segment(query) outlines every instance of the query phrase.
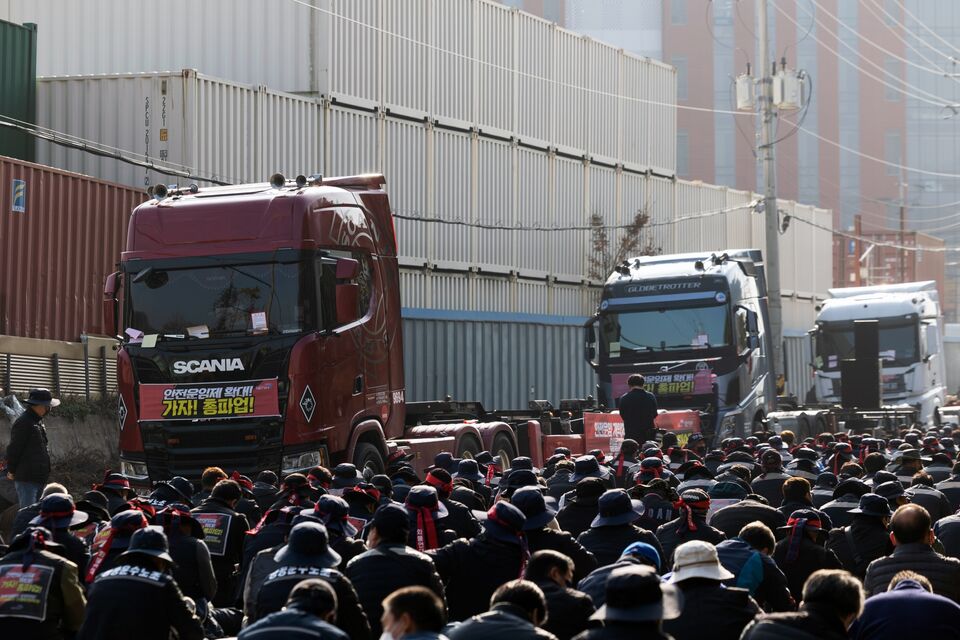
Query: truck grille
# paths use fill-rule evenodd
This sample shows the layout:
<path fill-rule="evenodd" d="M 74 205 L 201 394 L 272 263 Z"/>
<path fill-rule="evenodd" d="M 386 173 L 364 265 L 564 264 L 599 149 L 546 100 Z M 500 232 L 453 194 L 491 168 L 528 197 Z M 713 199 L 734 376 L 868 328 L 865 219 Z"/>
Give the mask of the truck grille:
<path fill-rule="evenodd" d="M 252 478 L 261 470 L 268 469 L 278 471 L 281 463 L 282 423 L 277 420 L 261 421 L 238 421 L 200 423 L 169 423 L 145 422 L 140 425 L 146 460 L 152 481 L 164 480 L 177 475 L 183 476 L 191 480 L 198 480 L 206 467 L 219 466 L 229 473 L 235 470 Z"/>

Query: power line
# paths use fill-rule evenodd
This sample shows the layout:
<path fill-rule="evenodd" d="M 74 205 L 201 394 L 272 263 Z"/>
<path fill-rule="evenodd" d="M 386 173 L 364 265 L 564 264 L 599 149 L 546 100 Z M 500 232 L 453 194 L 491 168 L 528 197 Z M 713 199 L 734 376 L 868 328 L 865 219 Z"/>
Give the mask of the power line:
<path fill-rule="evenodd" d="M 408 213 L 399 213 L 395 210 L 393 215 L 396 219 L 427 223 L 431 223 L 488 230 L 503 231 L 534 232 L 566 232 L 603 230 L 615 230 L 632 229 L 637 226 L 632 224 L 617 225 L 552 226 L 506 226 L 502 224 L 481 223 L 443 218 L 430 218 Z M 645 223 L 642 228 L 669 226 L 692 220 L 698 220 L 743 210 L 756 209 L 760 205 L 760 200 L 753 200 L 747 204 L 715 210 L 702 211 L 663 221 Z"/>
<path fill-rule="evenodd" d="M 960 247 L 922 247 L 903 245 L 897 243 L 872 239 L 868 237 L 834 229 L 793 214 L 790 218 L 818 229 L 829 231 L 835 235 L 849 239 L 855 240 L 879 247 L 887 247 L 907 251 L 911 251 L 935 253 L 960 252 Z M 897 231 L 891 231 L 891 233 L 900 233 Z"/>
<path fill-rule="evenodd" d="M 923 60 L 934 67 L 941 70 L 943 74 L 957 80 L 938 64 L 929 58 L 911 43 L 893 27 L 898 25 L 904 32 L 909 34 L 940 55 L 951 61 L 951 57 L 941 52 L 921 38 L 916 34 L 912 33 L 909 29 L 894 16 L 887 11 L 877 0 L 866 0 L 863 6 L 878 20 L 884 23 L 887 29 L 901 42 Z M 887 19 L 881 18 L 874 10 L 874 8 L 882 12 Z"/>
<path fill-rule="evenodd" d="M 810 0 L 817 8 L 821 12 L 835 21 L 840 26 L 847 30 L 864 42 L 869 44 L 885 54 L 899 61 L 915 68 L 919 70 L 939 76 L 950 77 L 948 73 L 942 69 L 926 67 L 913 61 L 903 57 L 889 50 L 878 44 L 847 24 L 835 15 L 826 10 L 817 0 Z M 813 18 L 813 13 L 808 14 Z"/>
<path fill-rule="evenodd" d="M 917 17 L 907 9 L 904 3 L 900 0 L 894 0 L 899 7 L 903 10 L 904 14 L 914 20 L 919 26 L 932 35 L 939 41 L 954 51 L 960 54 L 960 50 L 955 46 L 941 36 L 925 24 Z M 955 63 L 957 60 L 952 55 L 949 59 Z"/>
<path fill-rule="evenodd" d="M 845 62 L 865 76 L 874 80 L 904 95 L 937 107 L 949 107 L 957 104 L 910 84 L 867 58 L 857 50 L 852 47 L 841 38 L 837 38 L 838 42 L 861 58 L 868 64 L 896 80 L 908 88 L 930 96 L 932 99 L 910 92 L 879 77 L 874 75 L 851 60 L 841 55 L 837 50 L 832 48 L 814 35 L 813 39 L 824 48 L 832 53 L 840 60 Z M 773 5 L 776 10 L 789 21 L 799 28 L 801 26 L 790 15 L 781 9 L 778 3 L 774 0 Z M 824 26 L 815 16 L 814 18 L 819 26 Z"/>
<path fill-rule="evenodd" d="M 37 138 L 46 140 L 56 145 L 78 150 L 94 155 L 120 161 L 135 166 L 150 170 L 160 174 L 213 183 L 219 185 L 227 185 L 231 183 L 208 177 L 194 175 L 189 171 L 185 171 L 152 162 L 129 157 L 123 154 L 97 148 L 93 141 L 78 142 L 48 134 L 36 129 L 8 121 L 5 116 L 0 116 L 0 127 L 5 127 L 15 129 Z"/>

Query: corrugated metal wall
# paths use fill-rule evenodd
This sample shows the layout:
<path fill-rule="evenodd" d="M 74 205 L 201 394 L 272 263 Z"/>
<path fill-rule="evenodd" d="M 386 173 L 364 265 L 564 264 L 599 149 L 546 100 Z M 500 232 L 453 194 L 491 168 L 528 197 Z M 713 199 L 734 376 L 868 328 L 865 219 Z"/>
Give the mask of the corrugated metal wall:
<path fill-rule="evenodd" d="M 784 335 L 784 349 L 786 378 L 786 390 L 788 395 L 794 395 L 802 404 L 806 399 L 806 394 L 813 384 L 811 364 L 813 360 L 810 347 L 810 338 L 804 334 Z"/>
<path fill-rule="evenodd" d="M 35 25 L 20 25 L 0 20 L 0 115 L 20 122 L 31 123 L 35 122 L 36 102 L 36 75 L 37 33 Z M 0 127 L 0 154 L 32 162 L 34 158 L 34 147 L 33 138 L 24 132 L 6 127 Z"/>
<path fill-rule="evenodd" d="M 0 18 L 39 23 L 38 71 L 42 76 L 85 75 L 168 71 L 191 68 L 240 83 L 314 95 L 345 103 L 521 139 L 525 143 L 601 158 L 632 169 L 675 175 L 676 71 L 667 64 L 630 54 L 490 0 L 312 0 L 315 9 L 287 0 L 136 0 L 91 0 L 83 3 L 57 0 L 7 0 L 0 4 Z M 151 29 L 150 25 L 175 15 L 183 18 L 168 29 Z"/>
<path fill-rule="evenodd" d="M 459 400 L 479 400 L 488 408 L 514 409 L 524 408 L 531 399 L 548 399 L 556 405 L 562 399 L 595 395 L 595 379 L 592 371 L 583 358 L 583 331 L 579 324 L 560 318 L 545 316 L 521 321 L 497 317 L 492 314 L 470 315 L 405 310 L 403 324 L 406 390 L 409 401 L 440 399 L 447 395 Z"/>
<path fill-rule="evenodd" d="M 0 156 L 0 203 L 4 204 L 0 217 L 0 334 L 61 340 L 77 340 L 82 332 L 99 333 L 101 326 L 100 311 L 104 279 L 118 261 L 130 212 L 147 198 L 143 192 Z"/>

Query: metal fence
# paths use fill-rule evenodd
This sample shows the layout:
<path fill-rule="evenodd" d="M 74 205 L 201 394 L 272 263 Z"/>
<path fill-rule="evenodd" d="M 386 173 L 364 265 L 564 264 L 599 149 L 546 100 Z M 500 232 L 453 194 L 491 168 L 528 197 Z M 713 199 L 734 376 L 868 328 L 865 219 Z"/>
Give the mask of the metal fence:
<path fill-rule="evenodd" d="M 49 388 L 56 396 L 80 396 L 88 399 L 116 393 L 116 352 L 105 345 L 85 350 L 81 358 L 62 357 L 56 346 L 69 344 L 50 341 L 51 354 L 47 355 L 25 355 L 18 353 L 0 352 L 0 363 L 4 395 L 12 393 L 23 394 L 36 387 Z"/>

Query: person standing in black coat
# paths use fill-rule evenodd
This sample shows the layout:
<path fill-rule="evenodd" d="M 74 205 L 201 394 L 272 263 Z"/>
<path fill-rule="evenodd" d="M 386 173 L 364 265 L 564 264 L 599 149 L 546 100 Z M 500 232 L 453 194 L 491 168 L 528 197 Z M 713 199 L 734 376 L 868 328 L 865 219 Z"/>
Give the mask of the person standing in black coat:
<path fill-rule="evenodd" d="M 773 556 L 778 566 L 786 577 L 788 586 L 795 600 L 800 601 L 802 596 L 804 584 L 809 576 L 820 569 L 842 569 L 841 563 L 833 552 L 824 548 L 821 541 L 825 533 L 815 511 L 810 510 L 798 510 L 792 514 L 786 526 L 780 530 L 786 533 L 786 537 L 777 543 Z"/>
<path fill-rule="evenodd" d="M 515 491 L 509 501 L 525 514 L 524 534 L 531 554 L 541 550 L 552 550 L 564 555 L 574 561 L 574 581 L 578 581 L 586 576 L 598 566 L 597 559 L 568 533 L 550 526 L 555 522 L 556 511 L 548 504 L 540 489 L 535 487 L 524 487 Z"/>
<path fill-rule="evenodd" d="M 411 586 L 427 587 L 443 601 L 444 589 L 431 557 L 406 546 L 409 532 L 409 519 L 405 508 L 397 504 L 387 504 L 380 507 L 374 514 L 369 527 L 368 541 L 369 550 L 353 558 L 347 565 L 345 573 L 352 583 L 370 624 L 372 637 L 379 638 L 382 631 L 380 620 L 383 613 L 382 604 L 386 597 L 400 588 Z"/>
<path fill-rule="evenodd" d="M 50 470 L 50 460 L 46 431 L 42 421 L 49 411 L 58 406 L 60 401 L 54 398 L 48 389 L 38 388 L 30 391 L 28 397 L 24 402 L 27 406 L 26 411 L 12 424 L 10 439 L 6 452 L 7 466 L 7 478 L 14 482 L 20 508 L 39 502 L 42 491 L 49 478 Z"/>
<path fill-rule="evenodd" d="M 641 374 L 633 374 L 628 379 L 629 391 L 620 397 L 616 403 L 624 423 L 624 429 L 625 437 L 640 443 L 655 439 L 655 422 L 658 412 L 658 407 L 656 397 L 644 388 L 645 380 Z"/>
<path fill-rule="evenodd" d="M 450 620 L 461 621 L 485 611 L 492 595 L 504 583 L 519 578 L 522 574 L 529 557 L 523 530 L 525 518 L 522 512 L 511 504 L 502 501 L 497 503 L 488 511 L 481 535 L 469 541 L 460 538 L 441 548 L 429 552 L 440 576 L 445 581 Z"/>
<path fill-rule="evenodd" d="M 664 631 L 678 640 L 700 640 L 704 635 L 705 625 L 709 625 L 709 638 L 717 640 L 737 640 L 744 628 L 761 610 L 747 590 L 724 586 L 722 581 L 732 579 L 734 575 L 721 566 L 715 546 L 708 542 L 693 540 L 682 544 L 675 550 L 673 574 L 668 581 L 678 587 L 684 598 L 683 611 L 679 617 L 664 624 Z"/>
<path fill-rule="evenodd" d="M 176 631 L 180 640 L 203 640 L 204 634 L 200 621 L 190 609 L 169 569 L 173 561 L 168 552 L 166 536 L 159 530 L 149 527 L 136 531 L 132 536 L 128 550 L 122 555 L 120 564 L 98 575 L 90 590 L 85 619 L 76 640 L 168 640 L 172 630 Z"/>
<path fill-rule="evenodd" d="M 544 630 L 553 634 L 560 640 L 568 640 L 588 627 L 590 618 L 595 609 L 589 596 L 568 587 L 573 578 L 573 564 L 570 558 L 554 551 L 545 550 L 533 553 L 524 575 L 525 579 L 533 582 L 543 591 L 547 605 L 547 619 L 543 626 Z"/>
<path fill-rule="evenodd" d="M 238 596 L 238 574 L 234 568 L 241 562 L 246 533 L 251 528 L 245 516 L 233 510 L 242 495 L 239 484 L 232 480 L 221 480 L 214 487 L 209 497 L 190 512 L 204 526 L 205 542 L 209 548 L 218 586 L 217 592 L 213 604 L 219 607 L 233 604 Z"/>
<path fill-rule="evenodd" d="M 870 493 L 861 496 L 858 508 L 852 510 L 853 522 L 848 526 L 831 530 L 825 547 L 834 552 L 845 569 L 863 581 L 869 565 L 872 561 L 890 554 L 894 549 L 888 532 L 888 528 L 892 512 L 886 499 L 878 495 Z"/>
<path fill-rule="evenodd" d="M 655 534 L 632 524 L 643 514 L 643 506 L 640 501 L 631 499 L 624 489 L 614 489 L 603 493 L 598 502 L 599 511 L 590 528 L 578 537 L 577 542 L 594 555 L 601 566 L 616 562 L 628 546 L 635 542 L 644 542 L 654 547 L 662 557 L 663 551 Z"/>

